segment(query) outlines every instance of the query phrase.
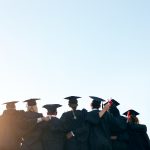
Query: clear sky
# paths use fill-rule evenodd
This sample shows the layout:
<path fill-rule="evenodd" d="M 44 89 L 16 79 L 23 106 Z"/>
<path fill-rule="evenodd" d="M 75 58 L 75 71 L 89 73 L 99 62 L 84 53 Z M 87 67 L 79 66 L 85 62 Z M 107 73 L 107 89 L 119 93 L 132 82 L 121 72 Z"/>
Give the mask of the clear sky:
<path fill-rule="evenodd" d="M 17 100 L 22 101 L 29 98 L 36 97 L 42 98 L 38 103 L 40 113 L 45 111 L 41 106 L 48 103 L 59 103 L 63 105 L 59 113 L 59 117 L 62 112 L 68 110 L 67 103 L 63 98 L 67 96 L 74 95 L 83 97 L 79 102 L 79 108 L 86 107 L 89 111 L 91 99 L 87 96 L 98 96 L 107 99 L 111 97 L 122 103 L 119 107 L 121 114 L 128 109 L 132 108 L 136 110 L 140 113 L 139 117 L 142 123 L 147 124 L 149 134 L 150 126 L 150 121 L 148 111 L 150 103 L 150 16 L 150 0 L 58 0 L 27 0 L 23 1 L 17 0 L 1 0 L 0 3 L 0 103 L 13 100 Z M 17 109 L 24 109 L 26 105 L 21 102 L 17 104 Z M 0 112 L 4 110 L 4 105 L 0 105 Z"/>

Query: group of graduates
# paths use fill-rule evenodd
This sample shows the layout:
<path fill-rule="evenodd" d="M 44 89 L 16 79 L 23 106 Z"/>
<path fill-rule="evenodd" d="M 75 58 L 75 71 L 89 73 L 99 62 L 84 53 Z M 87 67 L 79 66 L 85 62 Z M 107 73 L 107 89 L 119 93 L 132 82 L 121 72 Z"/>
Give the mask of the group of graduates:
<path fill-rule="evenodd" d="M 137 116 L 139 113 L 131 109 L 124 113 L 124 116 L 120 115 L 120 113 L 117 107 L 119 104 L 116 100 L 112 99 L 104 104 L 104 99 L 94 96 L 90 96 L 92 99 L 91 106 L 92 110 L 88 112 L 86 109 L 79 110 L 77 109 L 78 103 L 78 98 L 82 98 L 75 96 L 70 96 L 68 97 L 64 98 L 68 100 L 68 104 L 71 109 L 70 111 L 64 112 L 60 118 L 57 118 L 57 108 L 62 106 L 58 104 L 49 104 L 42 106 L 47 109 L 47 116 L 45 117 L 40 113 L 38 113 L 37 108 L 36 101 L 40 99 L 33 98 L 23 101 L 27 103 L 27 111 L 20 110 L 16 110 L 15 104 L 17 101 L 6 102 L 6 109 L 0 117 L 0 150 L 150 150 L 150 142 L 149 138 L 147 134 L 147 126 L 139 123 Z M 100 110 L 101 106 L 103 108 Z"/>

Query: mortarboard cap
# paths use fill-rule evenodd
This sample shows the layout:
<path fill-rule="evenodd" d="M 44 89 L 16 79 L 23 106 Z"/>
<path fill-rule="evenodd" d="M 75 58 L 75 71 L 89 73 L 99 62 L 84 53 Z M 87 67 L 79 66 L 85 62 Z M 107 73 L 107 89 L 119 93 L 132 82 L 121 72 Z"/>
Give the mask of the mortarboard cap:
<path fill-rule="evenodd" d="M 14 108 L 16 103 L 18 103 L 18 101 L 11 101 L 9 102 L 2 103 L 7 105 L 6 106 L 10 108 Z"/>
<path fill-rule="evenodd" d="M 88 96 L 93 99 L 92 104 L 93 107 L 100 107 L 102 101 L 103 103 L 105 100 L 101 98 L 93 96 Z"/>
<path fill-rule="evenodd" d="M 88 96 L 94 100 L 92 101 L 94 101 L 101 102 L 99 103 L 106 101 L 103 99 L 98 97 L 92 96 Z"/>
<path fill-rule="evenodd" d="M 120 106 L 120 103 L 113 99 L 111 99 L 112 103 L 112 105 L 118 106 L 119 104 Z"/>
<path fill-rule="evenodd" d="M 120 103 L 113 99 L 110 100 L 103 105 L 105 105 L 109 102 L 111 102 L 111 105 L 116 106 L 120 105 Z"/>
<path fill-rule="evenodd" d="M 32 98 L 27 100 L 23 101 L 26 102 L 27 102 L 28 106 L 32 106 L 36 105 L 36 101 L 41 99 L 39 98 Z"/>
<path fill-rule="evenodd" d="M 65 98 L 63 98 L 69 100 L 69 103 L 72 104 L 77 104 L 78 103 L 77 99 L 82 97 L 74 96 L 70 96 Z"/>
<path fill-rule="evenodd" d="M 61 107 L 63 105 L 57 104 L 46 104 L 48 105 L 44 105 L 43 108 L 46 108 L 48 112 L 56 112 L 57 108 Z"/>
<path fill-rule="evenodd" d="M 129 110 L 124 113 L 123 114 L 123 115 L 128 116 L 129 114 L 135 116 L 139 115 L 139 113 L 132 109 Z"/>

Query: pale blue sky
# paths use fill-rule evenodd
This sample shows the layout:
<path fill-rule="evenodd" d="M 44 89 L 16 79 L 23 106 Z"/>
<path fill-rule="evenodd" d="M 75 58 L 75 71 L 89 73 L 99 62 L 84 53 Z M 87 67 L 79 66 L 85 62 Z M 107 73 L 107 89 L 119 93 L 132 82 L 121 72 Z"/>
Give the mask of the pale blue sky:
<path fill-rule="evenodd" d="M 39 97 L 42 99 L 39 103 L 40 112 L 44 112 L 41 106 L 47 103 L 59 103 L 64 105 L 59 114 L 67 109 L 67 103 L 63 98 L 67 96 L 74 95 L 83 97 L 79 103 L 81 108 L 85 107 L 90 110 L 89 106 L 91 101 L 87 96 L 99 96 L 105 99 L 112 97 L 121 103 L 120 107 L 121 114 L 128 109 L 133 108 L 141 113 L 140 117 L 141 123 L 145 123 L 150 131 L 150 124 L 148 112 L 150 102 L 150 66 L 149 68 L 150 60 L 150 1 L 146 0 L 72 0 L 27 0 L 23 1 L 17 0 L 0 0 L 0 73 L 0 102 L 2 103 L 8 100 L 22 100 L 33 97 Z M 17 108 L 24 108 L 24 104 L 20 103 Z M 5 106 L 0 106 L 2 112 Z"/>

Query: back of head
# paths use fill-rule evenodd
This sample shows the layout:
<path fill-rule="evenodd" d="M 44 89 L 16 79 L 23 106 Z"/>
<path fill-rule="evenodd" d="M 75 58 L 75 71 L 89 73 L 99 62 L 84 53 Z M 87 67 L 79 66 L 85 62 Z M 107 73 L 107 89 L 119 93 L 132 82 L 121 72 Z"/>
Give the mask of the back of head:
<path fill-rule="evenodd" d="M 57 113 L 57 108 L 61 107 L 63 105 L 57 104 L 47 104 L 42 107 L 47 109 L 47 114 L 50 115 L 55 115 L 56 117 Z"/>
<path fill-rule="evenodd" d="M 109 110 L 109 111 L 112 115 L 116 117 L 120 116 L 120 113 L 117 107 L 113 105 L 112 105 Z"/>
<path fill-rule="evenodd" d="M 98 101 L 93 100 L 91 104 L 92 109 L 99 109 L 101 107 L 101 103 Z"/>
<path fill-rule="evenodd" d="M 34 106 L 27 106 L 27 111 L 34 112 L 38 112 L 38 110 L 37 105 L 32 105 Z"/>
<path fill-rule="evenodd" d="M 37 104 L 36 101 L 41 99 L 39 98 L 30 98 L 32 99 L 28 99 L 23 102 L 27 102 L 27 111 L 34 112 L 38 112 Z"/>
<path fill-rule="evenodd" d="M 16 105 L 15 104 L 19 101 L 12 101 L 4 103 L 5 105 L 6 103 L 6 109 L 9 110 L 11 109 L 16 110 Z"/>
<path fill-rule="evenodd" d="M 16 106 L 14 105 L 6 105 L 6 108 L 7 110 L 12 109 L 16 109 Z"/>
<path fill-rule="evenodd" d="M 91 105 L 92 109 L 99 109 L 101 107 L 101 103 L 105 101 L 104 99 L 94 96 L 88 96 L 93 99 Z"/>
<path fill-rule="evenodd" d="M 136 123 L 134 124 L 139 124 L 139 118 L 138 120 L 137 115 L 138 115 L 140 114 L 136 111 L 132 109 L 129 110 L 124 113 L 123 113 L 126 117 L 127 115 L 127 122 Z"/>
<path fill-rule="evenodd" d="M 127 119 L 128 122 L 136 124 L 139 124 L 139 120 L 136 116 L 132 115 Z"/>
<path fill-rule="evenodd" d="M 68 100 L 68 102 L 69 108 L 70 106 L 73 110 L 77 110 L 76 109 L 78 105 L 78 99 L 82 97 L 76 96 L 71 96 L 63 98 Z"/>

